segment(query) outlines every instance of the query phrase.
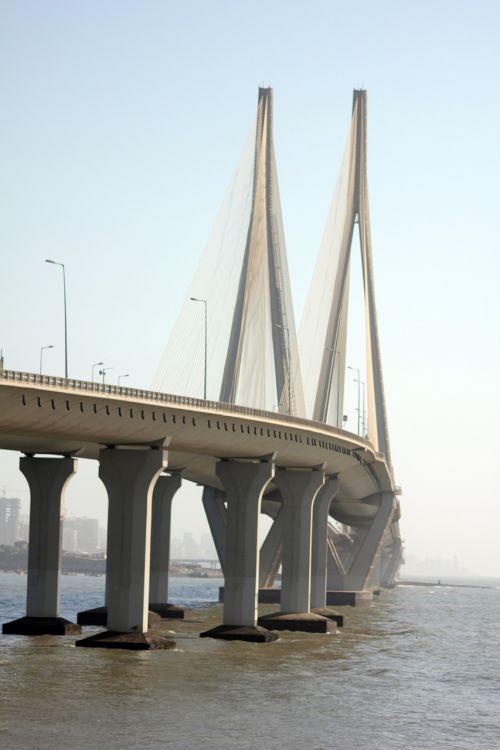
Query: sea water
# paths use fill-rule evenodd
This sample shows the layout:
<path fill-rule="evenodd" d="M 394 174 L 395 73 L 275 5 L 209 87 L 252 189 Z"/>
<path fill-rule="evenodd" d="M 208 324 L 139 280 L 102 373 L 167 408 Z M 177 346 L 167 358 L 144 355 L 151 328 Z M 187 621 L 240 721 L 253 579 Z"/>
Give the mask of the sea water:
<path fill-rule="evenodd" d="M 4 750 L 88 750 L 92 748 L 143 750 L 255 750 L 259 748 L 358 750 L 500 750 L 500 581 L 475 581 L 492 588 L 400 587 L 382 592 L 369 609 L 341 608 L 346 617 L 345 627 L 334 634 L 281 633 L 277 643 L 257 644 L 199 639 L 199 633 L 221 622 L 221 605 L 216 604 L 220 579 L 172 578 L 170 601 L 192 607 L 187 621 L 165 621 L 160 628 L 176 640 L 176 650 L 149 652 L 113 651 L 74 648 L 75 637 L 42 637 L 0 636 L 0 747 Z M 77 611 L 103 604 L 104 579 L 81 576 L 62 576 L 61 614 L 74 621 Z M 7 621 L 24 614 L 26 576 L 0 572 L 0 621 Z"/>

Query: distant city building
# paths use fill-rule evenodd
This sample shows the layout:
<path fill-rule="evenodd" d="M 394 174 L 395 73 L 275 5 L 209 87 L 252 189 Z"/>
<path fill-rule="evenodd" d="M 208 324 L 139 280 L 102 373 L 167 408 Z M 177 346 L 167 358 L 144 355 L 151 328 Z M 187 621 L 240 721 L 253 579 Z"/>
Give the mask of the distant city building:
<path fill-rule="evenodd" d="M 0 544 L 12 546 L 15 542 L 19 541 L 21 536 L 20 519 L 21 500 L 18 498 L 8 498 L 4 496 L 0 500 Z"/>
<path fill-rule="evenodd" d="M 71 517 L 64 519 L 63 527 L 62 546 L 64 551 L 69 552 L 75 552 L 89 554 L 93 554 L 97 552 L 99 548 L 99 528 L 98 519 L 82 517 Z"/>

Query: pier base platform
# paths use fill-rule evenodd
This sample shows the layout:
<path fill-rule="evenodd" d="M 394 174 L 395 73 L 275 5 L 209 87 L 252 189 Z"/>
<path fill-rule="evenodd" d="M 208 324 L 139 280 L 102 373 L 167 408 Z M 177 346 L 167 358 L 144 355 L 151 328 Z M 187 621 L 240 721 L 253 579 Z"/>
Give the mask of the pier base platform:
<path fill-rule="evenodd" d="M 327 607 L 323 608 L 312 608 L 311 613 L 319 615 L 336 622 L 336 626 L 340 628 L 344 626 L 344 615 L 332 609 Z"/>
<path fill-rule="evenodd" d="M 145 633 L 120 633 L 112 631 L 104 631 L 75 642 L 76 647 L 118 649 L 133 650 L 151 650 L 170 649 L 175 647 L 175 642 L 171 639 L 154 632 L 149 631 Z"/>
<path fill-rule="evenodd" d="M 40 635 L 76 635 L 81 633 L 81 627 L 61 617 L 38 617 L 26 616 L 4 624 L 2 625 L 2 634 L 25 635 L 31 636 Z"/>
<path fill-rule="evenodd" d="M 102 606 L 91 609 L 82 611 L 77 614 L 77 624 L 83 626 L 94 626 L 107 627 L 107 606 Z M 161 621 L 161 616 L 154 611 L 148 611 L 148 626 L 153 627 Z"/>
<path fill-rule="evenodd" d="M 270 630 L 279 630 L 298 631 L 316 633 L 328 633 L 336 631 L 336 623 L 332 620 L 320 615 L 311 612 L 299 613 L 286 613 L 278 612 L 259 617 L 257 624 Z"/>
<path fill-rule="evenodd" d="M 278 636 L 272 633 L 264 627 L 254 626 L 242 626 L 220 625 L 210 630 L 200 633 L 200 637 L 207 637 L 225 640 L 238 640 L 257 643 L 271 642 L 277 640 Z"/>
<path fill-rule="evenodd" d="M 163 603 L 149 603 L 149 609 L 150 613 L 154 613 L 158 615 L 163 619 L 184 619 L 186 615 L 186 610 L 181 607 L 168 603 Z"/>
<path fill-rule="evenodd" d="M 326 591 L 326 602 L 327 606 L 331 605 L 336 606 L 368 607 L 372 605 L 373 593 L 370 589 L 369 591 Z"/>

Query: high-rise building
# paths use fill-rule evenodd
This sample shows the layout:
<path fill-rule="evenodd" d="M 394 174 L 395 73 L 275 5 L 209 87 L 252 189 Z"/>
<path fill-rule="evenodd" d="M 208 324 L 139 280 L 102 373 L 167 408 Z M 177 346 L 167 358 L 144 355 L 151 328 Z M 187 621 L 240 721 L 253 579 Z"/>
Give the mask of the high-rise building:
<path fill-rule="evenodd" d="M 69 552 L 77 552 L 89 554 L 93 554 L 98 550 L 99 544 L 99 528 L 98 519 L 83 517 L 70 517 L 64 519 L 63 528 L 63 550 Z"/>
<path fill-rule="evenodd" d="M 4 496 L 0 500 L 0 544 L 12 546 L 20 539 L 20 514 L 21 500 L 18 498 L 8 498 Z"/>

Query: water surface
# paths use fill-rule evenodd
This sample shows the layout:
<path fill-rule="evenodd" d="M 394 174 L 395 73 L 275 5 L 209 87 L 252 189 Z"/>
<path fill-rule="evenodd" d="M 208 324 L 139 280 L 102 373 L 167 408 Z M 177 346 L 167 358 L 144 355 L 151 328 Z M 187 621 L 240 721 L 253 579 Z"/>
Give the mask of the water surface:
<path fill-rule="evenodd" d="M 74 638 L 0 636 L 0 745 L 7 750 L 84 750 L 101 745 L 109 750 L 131 749 L 238 750 L 273 748 L 320 750 L 442 750 L 500 750 L 500 589 L 470 589 L 406 587 L 383 592 L 371 609 L 341 608 L 348 618 L 345 628 L 331 635 L 285 633 L 273 644 L 230 643 L 199 638 L 199 632 L 221 622 L 221 606 L 215 603 L 220 580 L 174 578 L 171 583 L 171 600 L 194 607 L 188 622 L 168 621 L 161 630 L 172 633 L 178 648 L 162 652 L 129 652 L 75 649 Z M 105 579 L 80 576 L 62 576 L 62 614 L 72 620 L 78 610 L 101 604 Z M 0 572 L 0 620 L 5 621 L 23 614 L 26 577 Z"/>

